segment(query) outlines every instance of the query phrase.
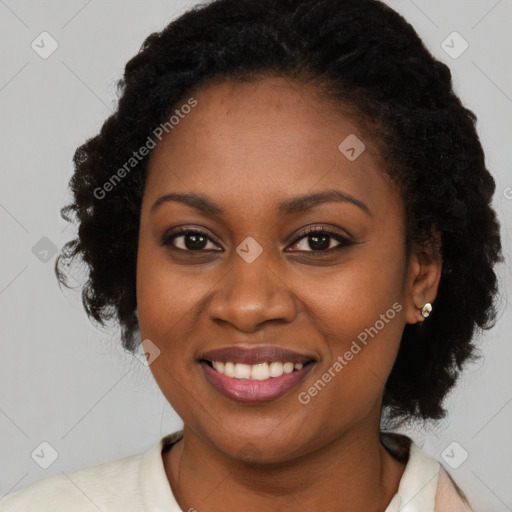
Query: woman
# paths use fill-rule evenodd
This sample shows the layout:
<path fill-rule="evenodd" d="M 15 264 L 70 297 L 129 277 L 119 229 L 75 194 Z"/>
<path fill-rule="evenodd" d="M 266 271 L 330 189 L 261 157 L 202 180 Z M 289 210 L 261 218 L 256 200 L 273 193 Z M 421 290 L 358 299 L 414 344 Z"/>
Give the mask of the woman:
<path fill-rule="evenodd" d="M 79 221 L 78 237 L 67 244 L 56 265 L 57 278 L 66 285 L 64 267 L 80 256 L 91 270 L 82 300 L 91 318 L 102 323 L 114 316 L 121 324 L 123 347 L 135 353 L 142 339 L 147 362 L 162 392 L 184 422 L 183 430 L 160 439 L 149 452 L 35 482 L 0 501 L 1 511 L 221 511 L 242 510 L 428 512 L 471 510 L 468 500 L 440 463 L 424 454 L 410 438 L 390 431 L 408 420 L 437 420 L 444 417 L 443 399 L 456 382 L 464 363 L 475 357 L 474 329 L 492 326 L 497 283 L 493 267 L 501 257 L 499 227 L 491 203 L 495 184 L 486 167 L 473 116 L 453 92 L 449 69 L 432 57 L 409 24 L 395 12 L 377 0 L 217 0 L 189 11 L 146 40 L 140 52 L 126 65 L 117 112 L 106 121 L 99 134 L 77 149 L 71 186 L 75 201 L 62 210 L 65 218 Z"/>

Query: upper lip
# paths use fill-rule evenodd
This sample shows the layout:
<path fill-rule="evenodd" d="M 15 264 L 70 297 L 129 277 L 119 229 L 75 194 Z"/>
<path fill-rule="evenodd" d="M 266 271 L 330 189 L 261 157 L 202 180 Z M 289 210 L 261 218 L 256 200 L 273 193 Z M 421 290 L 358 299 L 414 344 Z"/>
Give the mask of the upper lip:
<path fill-rule="evenodd" d="M 279 346 L 268 346 L 245 347 L 244 346 L 232 346 L 214 349 L 204 353 L 200 358 L 201 360 L 239 363 L 251 365 L 266 362 L 281 362 L 306 363 L 316 359 L 309 355 L 278 347 Z"/>

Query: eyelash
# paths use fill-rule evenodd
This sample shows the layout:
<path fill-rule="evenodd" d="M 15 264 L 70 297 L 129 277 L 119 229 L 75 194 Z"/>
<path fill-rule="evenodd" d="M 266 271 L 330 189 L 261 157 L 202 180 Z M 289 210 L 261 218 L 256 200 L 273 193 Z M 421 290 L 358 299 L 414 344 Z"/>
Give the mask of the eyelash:
<path fill-rule="evenodd" d="M 313 235 L 328 236 L 340 242 L 339 246 L 324 250 L 296 251 L 300 253 L 329 254 L 337 250 L 355 245 L 355 242 L 353 242 L 346 237 L 340 234 L 322 227 L 310 227 L 300 233 L 291 245 L 295 245 L 303 239 Z M 173 250 L 191 253 L 222 252 L 217 250 L 203 249 L 194 251 L 192 250 L 176 248 L 172 245 L 172 241 L 182 236 L 193 234 L 199 235 L 215 243 L 218 243 L 213 240 L 203 231 L 191 228 L 178 228 L 177 230 L 164 236 L 161 242 L 163 246 L 170 246 Z"/>

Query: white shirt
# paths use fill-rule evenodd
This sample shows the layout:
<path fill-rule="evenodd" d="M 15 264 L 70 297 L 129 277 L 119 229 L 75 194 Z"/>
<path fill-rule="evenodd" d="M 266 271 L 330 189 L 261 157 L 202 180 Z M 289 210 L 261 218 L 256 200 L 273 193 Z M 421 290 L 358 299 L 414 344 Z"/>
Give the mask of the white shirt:
<path fill-rule="evenodd" d="M 6 496 L 0 500 L 0 512 L 187 512 L 194 510 L 194 503 L 186 511 L 182 511 L 176 501 L 166 475 L 162 457 L 162 450 L 169 447 L 181 438 L 182 430 L 161 438 L 147 453 L 130 456 L 70 472 L 44 478 Z M 399 484 L 399 489 L 384 512 L 471 512 L 459 496 L 447 472 L 439 462 L 429 457 L 411 440 L 406 467 Z M 384 445 L 390 449 L 387 441 Z"/>

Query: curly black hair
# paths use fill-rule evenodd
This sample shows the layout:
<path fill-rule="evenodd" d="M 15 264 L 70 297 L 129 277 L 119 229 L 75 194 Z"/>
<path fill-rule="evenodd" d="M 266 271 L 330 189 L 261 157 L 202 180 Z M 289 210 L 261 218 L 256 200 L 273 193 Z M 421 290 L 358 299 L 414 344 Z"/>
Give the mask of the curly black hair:
<path fill-rule="evenodd" d="M 387 173 L 398 186 L 406 211 L 406 237 L 409 249 L 413 243 L 432 247 L 435 232 L 440 236 L 443 269 L 434 311 L 424 324 L 405 326 L 399 353 L 384 390 L 383 406 L 391 419 L 441 419 L 447 414 L 441 403 L 458 378 L 464 362 L 478 358 L 473 338 L 477 329 L 489 329 L 496 321 L 497 278 L 493 266 L 503 260 L 499 224 L 491 204 L 496 185 L 485 164 L 483 151 L 476 129 L 476 114 L 464 107 L 454 92 L 449 68 L 431 55 L 411 25 L 404 18 L 379 0 L 215 0 L 196 6 L 159 31 L 148 36 L 138 53 L 126 65 L 123 78 L 117 82 L 119 97 L 117 109 L 104 123 L 99 134 L 86 141 L 74 152 L 74 174 L 69 184 L 74 201 L 61 209 L 61 216 L 70 223 L 72 214 L 79 224 L 78 237 L 66 243 L 54 266 L 58 281 L 69 287 L 64 270 L 78 255 L 88 268 L 88 278 L 82 289 L 82 301 L 89 317 L 102 325 L 113 318 L 121 325 L 122 345 L 133 352 L 141 341 L 136 312 L 136 267 L 139 221 L 147 164 L 152 151 L 142 157 L 130 174 L 109 187 L 108 194 L 98 193 L 146 142 L 157 126 L 164 124 L 186 95 L 209 80 L 250 80 L 258 75 L 277 75 L 312 85 L 341 108 L 357 113 L 357 120 L 378 144 Z"/>

